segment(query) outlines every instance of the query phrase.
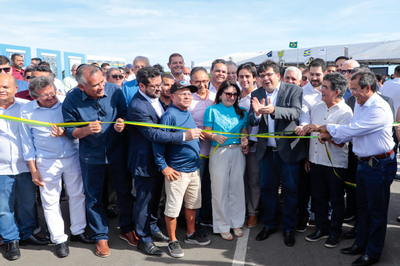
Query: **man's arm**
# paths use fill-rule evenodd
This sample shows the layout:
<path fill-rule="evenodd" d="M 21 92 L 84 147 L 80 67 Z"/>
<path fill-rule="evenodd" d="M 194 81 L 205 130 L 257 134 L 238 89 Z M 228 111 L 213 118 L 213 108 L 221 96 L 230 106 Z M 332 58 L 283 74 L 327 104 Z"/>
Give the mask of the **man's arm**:
<path fill-rule="evenodd" d="M 275 119 L 280 119 L 290 121 L 294 121 L 299 119 L 302 107 L 302 96 L 303 92 L 301 88 L 299 87 L 293 87 L 289 89 L 291 89 L 290 96 L 290 100 L 291 106 L 289 107 L 285 107 L 275 106 L 275 111 L 273 115 L 270 116 L 274 118 Z"/>

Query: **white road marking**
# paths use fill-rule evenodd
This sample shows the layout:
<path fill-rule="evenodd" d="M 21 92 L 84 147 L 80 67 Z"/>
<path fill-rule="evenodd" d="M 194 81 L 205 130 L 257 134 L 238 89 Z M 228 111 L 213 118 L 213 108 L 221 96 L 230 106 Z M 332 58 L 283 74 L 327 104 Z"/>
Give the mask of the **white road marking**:
<path fill-rule="evenodd" d="M 250 229 L 244 226 L 242 229 L 243 231 L 243 236 L 237 238 L 237 242 L 234 256 L 232 264 L 232 266 L 244 266 L 245 264 L 248 265 L 254 265 L 252 264 L 246 263 L 245 258 L 246 258 L 247 246 L 250 230 Z"/>

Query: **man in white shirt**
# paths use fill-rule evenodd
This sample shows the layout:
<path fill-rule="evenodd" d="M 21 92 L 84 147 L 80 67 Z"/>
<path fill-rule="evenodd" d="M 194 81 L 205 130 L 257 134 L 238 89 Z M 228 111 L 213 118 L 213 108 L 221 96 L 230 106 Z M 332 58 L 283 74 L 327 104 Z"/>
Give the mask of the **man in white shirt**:
<path fill-rule="evenodd" d="M 174 53 L 170 55 L 168 64 L 167 64 L 171 71 L 171 75 L 173 76 L 175 81 L 181 81 L 183 80 L 186 81 L 189 85 L 190 77 L 184 75 L 184 73 L 185 63 L 182 55 L 178 53 Z"/>
<path fill-rule="evenodd" d="M 217 59 L 212 62 L 212 63 L 210 71 L 211 79 L 209 86 L 209 90 L 214 93 L 216 94 L 218 90 L 221 83 L 227 79 L 228 66 L 227 65 L 225 60 L 221 59 Z"/>
<path fill-rule="evenodd" d="M 345 178 L 348 166 L 348 147 L 347 143 L 339 146 L 329 142 L 326 144 L 331 156 L 332 162 L 328 157 L 325 146 L 316 139 L 310 139 L 309 158 L 305 164 L 305 170 L 310 173 L 311 185 L 317 231 L 305 237 L 306 241 L 313 242 L 327 238 L 325 246 L 332 249 L 338 245 L 340 238 L 344 212 L 345 207 L 344 202 L 344 182 L 341 178 Z M 324 78 L 321 89 L 322 97 L 322 101 L 316 104 L 311 111 L 311 124 L 301 127 L 296 127 L 296 134 L 303 135 L 310 133 L 313 137 L 319 134 L 313 132 L 321 125 L 332 124 L 347 125 L 352 116 L 352 109 L 343 101 L 343 96 L 347 88 L 347 79 L 342 75 L 338 73 L 332 73 L 324 76 Z M 329 221 L 329 201 L 333 211 Z M 340 177 L 336 176 L 334 170 Z"/>
<path fill-rule="evenodd" d="M 382 94 L 389 97 L 393 99 L 395 111 L 395 117 L 397 118 L 398 109 L 400 106 L 400 65 L 395 68 L 394 74 L 394 78 L 395 79 L 386 81 L 383 85 L 381 91 Z"/>
<path fill-rule="evenodd" d="M 351 93 L 355 96 L 357 103 L 354 110 L 354 115 L 348 125 L 329 124 L 318 128 L 321 133 L 319 138 L 322 142 L 332 140 L 338 144 L 344 143 L 352 140 L 354 152 L 358 158 L 357 179 L 357 198 L 358 218 L 356 240 L 352 246 L 341 250 L 341 253 L 353 255 L 362 254 L 352 265 L 371 265 L 379 261 L 384 244 L 387 225 L 387 216 L 390 194 L 390 186 L 396 173 L 397 167 L 395 155 L 393 151 L 394 143 L 392 135 L 393 114 L 388 103 L 377 94 L 376 79 L 374 73 L 367 71 L 362 71 L 354 74 L 351 78 Z"/>
<path fill-rule="evenodd" d="M 74 88 L 78 85 L 78 82 L 77 82 L 75 77 L 76 71 L 79 65 L 81 65 L 78 63 L 76 63 L 72 65 L 71 70 L 71 74 L 70 76 L 65 78 L 63 81 L 64 89 L 66 94 L 69 90 L 70 90 Z"/>
<path fill-rule="evenodd" d="M 9 260 L 15 260 L 20 258 L 19 240 L 35 244 L 40 244 L 45 245 L 49 243 L 47 239 L 43 239 L 36 237 L 33 233 L 37 223 L 35 217 L 36 213 L 35 204 L 35 186 L 32 182 L 31 176 L 28 165 L 24 160 L 22 156 L 22 147 L 19 129 L 22 123 L 0 119 L 0 214 L 0 230 L 3 244 L 7 245 L 5 257 Z M 16 79 L 9 73 L 1 73 L 3 68 L 0 68 L 0 114 L 8 116 L 19 117 L 21 108 L 27 101 L 15 97 L 18 88 Z M 4 62 L 0 62 L 0 66 Z"/>
<path fill-rule="evenodd" d="M 78 140 L 72 140 L 68 139 L 63 129 L 54 125 L 50 128 L 28 124 L 22 124 L 20 128 L 20 133 L 22 138 L 23 158 L 28 162 L 32 177 L 32 182 L 40 188 L 43 208 L 45 217 L 50 234 L 52 242 L 56 244 L 56 255 L 61 258 L 69 255 L 69 249 L 67 243 L 68 236 L 64 232 L 64 224 L 59 203 L 63 179 L 69 196 L 69 205 L 71 220 L 71 240 L 94 244 L 95 242 L 84 234 L 86 225 L 86 219 L 85 198 L 83 187 L 81 170 L 79 165 Z M 51 79 L 44 77 L 36 77 L 30 84 L 29 89 L 30 93 L 34 100 L 28 103 L 21 108 L 21 118 L 52 123 L 63 123 L 64 121 L 62 114 L 62 104 L 63 96 L 56 97 L 56 88 Z"/>

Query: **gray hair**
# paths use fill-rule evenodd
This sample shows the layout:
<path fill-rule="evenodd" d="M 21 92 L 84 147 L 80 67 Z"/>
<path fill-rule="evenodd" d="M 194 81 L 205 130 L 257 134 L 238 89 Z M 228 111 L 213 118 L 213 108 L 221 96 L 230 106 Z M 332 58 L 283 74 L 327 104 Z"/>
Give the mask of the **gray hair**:
<path fill-rule="evenodd" d="M 89 77 L 93 75 L 98 72 L 102 75 L 101 69 L 96 66 L 92 65 L 83 65 L 77 69 L 76 75 L 75 77 L 78 83 L 84 86 L 86 86 L 88 82 L 87 81 L 84 76 L 84 72 L 87 73 L 87 72 L 89 73 Z"/>
<path fill-rule="evenodd" d="M 148 58 L 144 56 L 137 56 L 133 61 L 133 66 L 135 62 L 140 61 L 145 61 L 145 60 L 147 61 L 147 65 L 150 66 L 150 62 Z"/>
<path fill-rule="evenodd" d="M 111 71 L 118 70 L 120 72 L 121 72 L 119 68 L 113 67 L 111 67 L 111 68 L 107 70 L 106 75 L 107 79 L 108 78 L 112 75 L 110 75 Z"/>
<path fill-rule="evenodd" d="M 52 81 L 52 80 L 47 77 L 41 76 L 34 78 L 29 84 L 29 93 L 32 98 L 36 98 L 40 96 L 39 95 L 36 91 L 41 90 L 49 86 L 52 86 L 54 90 L 55 91 L 56 91 L 56 87 Z"/>
<path fill-rule="evenodd" d="M 75 68 L 76 68 L 80 65 L 82 65 L 80 63 L 76 63 L 71 66 L 71 71 Z"/>
<path fill-rule="evenodd" d="M 229 67 L 230 65 L 234 65 L 237 69 L 237 66 L 235 62 L 231 61 L 226 61 L 226 65 Z"/>
<path fill-rule="evenodd" d="M 337 98 L 342 98 L 345 93 L 347 89 L 348 82 L 346 77 L 339 73 L 335 72 L 333 73 L 329 73 L 324 76 L 323 80 L 329 81 L 331 83 L 331 87 L 330 85 L 332 91 L 339 91 Z"/>
<path fill-rule="evenodd" d="M 300 69 L 296 67 L 292 66 L 290 66 L 285 70 L 284 77 L 285 77 L 287 73 L 288 72 L 292 71 L 297 72 L 298 77 L 299 81 L 302 77 L 302 73 Z"/>

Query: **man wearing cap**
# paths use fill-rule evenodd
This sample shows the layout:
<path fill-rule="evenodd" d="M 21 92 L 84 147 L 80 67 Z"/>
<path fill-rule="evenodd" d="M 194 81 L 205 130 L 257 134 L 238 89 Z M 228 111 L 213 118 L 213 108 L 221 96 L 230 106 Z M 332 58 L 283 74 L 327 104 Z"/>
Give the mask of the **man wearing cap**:
<path fill-rule="evenodd" d="M 195 224 L 196 210 L 201 207 L 201 186 L 199 169 L 200 163 L 200 143 L 199 138 L 179 144 L 167 144 L 153 143 L 153 150 L 156 162 L 159 169 L 165 176 L 165 189 L 167 198 L 165 212 L 165 219 L 170 241 L 168 247 L 171 256 L 176 257 L 183 257 L 184 254 L 176 237 L 175 233 L 177 221 L 183 200 L 185 201 L 185 213 L 187 225 L 187 233 L 184 241 L 189 244 L 208 245 L 211 241 L 206 237 L 202 237 L 195 232 Z M 173 106 L 168 109 L 161 119 L 161 124 L 189 128 L 196 128 L 196 125 L 189 110 L 188 110 L 192 101 L 192 93 L 197 92 L 198 88 L 183 81 L 176 81 L 170 90 Z M 175 132 L 184 132 L 183 130 L 177 129 L 163 129 L 164 131 Z"/>
<path fill-rule="evenodd" d="M 136 77 L 133 71 L 133 65 L 131 64 L 127 64 L 125 67 L 125 79 L 126 83 L 128 81 L 134 80 Z"/>

